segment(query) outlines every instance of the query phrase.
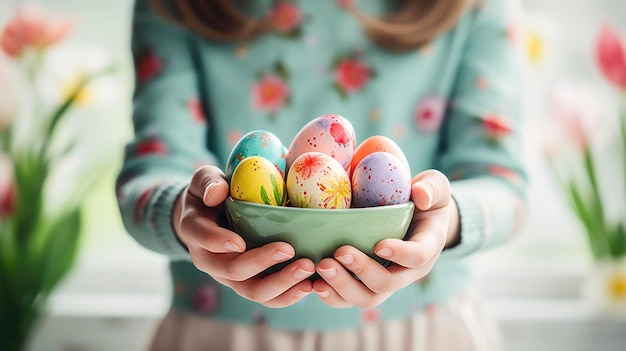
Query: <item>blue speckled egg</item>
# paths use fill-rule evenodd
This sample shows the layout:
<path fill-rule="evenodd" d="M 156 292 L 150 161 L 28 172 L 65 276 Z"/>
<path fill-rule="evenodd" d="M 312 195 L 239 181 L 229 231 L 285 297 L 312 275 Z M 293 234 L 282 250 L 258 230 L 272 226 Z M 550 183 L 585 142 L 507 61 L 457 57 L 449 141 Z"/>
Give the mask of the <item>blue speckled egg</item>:
<path fill-rule="evenodd" d="M 247 157 L 256 156 L 262 157 L 268 160 L 274 164 L 284 179 L 286 172 L 286 154 L 287 150 L 277 136 L 270 132 L 265 130 L 254 130 L 244 135 L 234 146 L 227 160 L 225 174 L 228 181 L 230 181 L 233 173 L 237 166 Z"/>
<path fill-rule="evenodd" d="M 375 152 L 368 155 L 361 160 L 355 168 L 352 177 L 352 207 L 369 207 L 389 205 L 404 203 L 410 200 L 410 174 L 406 171 L 406 167 L 400 159 L 392 154 L 385 152 Z"/>

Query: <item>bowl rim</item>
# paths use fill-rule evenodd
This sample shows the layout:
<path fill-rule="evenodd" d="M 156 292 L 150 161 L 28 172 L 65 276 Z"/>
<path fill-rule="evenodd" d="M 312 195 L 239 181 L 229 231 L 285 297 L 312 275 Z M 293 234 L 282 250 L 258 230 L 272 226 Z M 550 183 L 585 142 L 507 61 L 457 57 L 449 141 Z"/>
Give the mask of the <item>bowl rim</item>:
<path fill-rule="evenodd" d="M 264 210 L 277 210 L 298 213 L 310 212 L 318 214 L 327 213 L 337 214 L 344 213 L 353 213 L 351 214 L 359 213 L 376 212 L 395 209 L 403 209 L 412 207 L 416 208 L 414 202 L 410 200 L 404 203 L 398 204 L 379 206 L 356 208 L 334 209 L 305 208 L 285 206 L 274 206 L 235 199 L 230 196 L 225 200 L 232 203 Z"/>

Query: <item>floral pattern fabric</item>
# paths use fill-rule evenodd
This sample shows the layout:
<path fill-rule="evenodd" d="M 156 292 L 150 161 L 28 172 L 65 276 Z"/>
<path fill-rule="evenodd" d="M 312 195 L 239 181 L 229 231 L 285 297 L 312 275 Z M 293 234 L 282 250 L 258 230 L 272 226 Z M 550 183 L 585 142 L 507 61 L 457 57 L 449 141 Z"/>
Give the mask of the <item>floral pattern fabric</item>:
<path fill-rule="evenodd" d="M 357 5 L 376 12 L 376 0 L 344 1 L 306 1 L 270 0 L 263 16 L 274 21 L 274 31 L 253 42 L 238 44 L 213 43 L 168 22 L 151 11 L 146 0 L 137 0 L 132 42 L 137 84 L 134 99 L 133 119 L 136 135 L 126 148 L 126 158 L 117 183 L 118 200 L 126 228 L 140 244 L 171 259 L 171 278 L 175 281 L 173 307 L 217 319 L 293 330 L 350 328 L 369 323 L 385 323 L 420 311 L 435 310 L 438 303 L 467 289 L 469 273 L 461 258 L 504 241 L 519 230 L 524 212 L 523 193 L 526 181 L 521 163 L 519 91 L 515 89 L 518 79 L 506 0 L 483 0 L 464 14 L 459 25 L 417 50 L 401 54 L 388 54 L 367 41 L 354 18 L 342 9 Z M 235 141 L 254 128 L 272 130 L 287 147 L 298 130 L 313 118 L 326 113 L 336 113 L 348 118 L 361 138 L 376 134 L 393 137 L 408 157 L 414 174 L 429 168 L 439 169 L 451 179 L 453 194 L 460 211 L 463 231 L 461 244 L 444 252 L 427 279 L 398 291 L 376 308 L 362 310 L 357 308 L 331 309 L 313 295 L 288 308 L 270 309 L 244 299 L 196 269 L 170 226 L 173 203 L 200 164 L 213 164 L 222 168 Z"/>

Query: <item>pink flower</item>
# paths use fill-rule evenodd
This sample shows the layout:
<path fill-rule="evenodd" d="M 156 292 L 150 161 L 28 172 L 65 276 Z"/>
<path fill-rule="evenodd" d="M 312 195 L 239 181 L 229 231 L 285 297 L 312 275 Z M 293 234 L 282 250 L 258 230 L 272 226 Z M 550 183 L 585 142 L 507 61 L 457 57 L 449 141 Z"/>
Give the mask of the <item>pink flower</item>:
<path fill-rule="evenodd" d="M 139 142 L 136 146 L 135 150 L 138 156 L 142 157 L 154 154 L 161 155 L 166 155 L 168 151 L 167 145 L 161 140 L 154 138 L 150 138 L 152 139 L 147 139 Z"/>
<path fill-rule="evenodd" d="M 434 95 L 422 98 L 414 112 L 414 122 L 419 131 L 427 133 L 434 133 L 438 131 L 441 126 L 445 114 L 446 100 L 442 97 Z"/>
<path fill-rule="evenodd" d="M 216 286 L 209 284 L 203 284 L 198 287 L 194 292 L 192 301 L 194 309 L 199 312 L 205 313 L 209 313 L 217 309 L 219 301 L 219 292 Z"/>
<path fill-rule="evenodd" d="M 202 106 L 201 100 L 197 97 L 196 97 L 189 99 L 187 102 L 187 107 L 194 121 L 198 122 L 199 123 L 204 123 L 205 121 L 205 116 L 203 111 Z"/>
<path fill-rule="evenodd" d="M 17 11 L 14 16 L 10 19 L 0 34 L 0 48 L 8 55 L 12 57 L 17 57 L 28 48 L 32 48 L 41 50 L 63 39 L 67 33 L 71 25 L 70 21 L 66 19 L 57 20 L 52 18 L 43 12 L 40 8 L 34 7 L 28 7 Z"/>
<path fill-rule="evenodd" d="M 367 308 L 369 309 L 364 309 L 362 312 L 361 318 L 364 323 L 375 323 L 379 321 L 380 317 L 381 314 L 379 309 L 375 308 Z"/>
<path fill-rule="evenodd" d="M 548 108 L 548 113 L 554 118 L 546 126 L 546 132 L 549 136 L 546 141 L 546 150 L 548 158 L 554 157 L 566 148 L 570 148 L 578 153 L 582 153 L 589 143 L 590 137 L 597 132 L 599 123 L 593 117 L 598 115 L 597 108 L 598 103 L 595 99 L 595 91 L 590 87 L 579 87 L 569 84 L 561 87 L 557 87 L 550 97 Z"/>
<path fill-rule="evenodd" d="M 320 172 L 321 169 L 325 167 L 324 161 L 319 155 L 315 154 L 303 154 L 302 162 L 297 163 L 294 167 L 295 174 L 300 174 L 304 180 L 308 179 L 315 174 Z"/>
<path fill-rule="evenodd" d="M 486 135 L 490 138 L 497 140 L 501 139 L 507 136 L 511 133 L 511 129 L 509 123 L 499 116 L 494 114 L 482 116 L 482 122 L 484 131 Z"/>
<path fill-rule="evenodd" d="M 149 202 L 156 188 L 152 187 L 143 191 L 139 197 L 135 205 L 133 213 L 133 219 L 136 223 L 140 223 L 144 215 Z"/>
<path fill-rule="evenodd" d="M 487 167 L 487 172 L 492 175 L 498 177 L 505 179 L 510 182 L 516 184 L 520 184 L 522 180 L 521 175 L 517 172 L 509 168 L 497 165 L 492 165 Z"/>
<path fill-rule="evenodd" d="M 606 78 L 621 89 L 626 91 L 626 51 L 624 46 L 615 30 L 607 25 L 602 28 L 596 43 L 596 57 L 599 67 Z"/>
<path fill-rule="evenodd" d="M 9 217 L 14 213 L 16 208 L 18 195 L 17 190 L 17 185 L 15 182 L 13 164 L 8 156 L 4 155 L 0 155 L 0 219 L 5 219 Z"/>
<path fill-rule="evenodd" d="M 358 59 L 345 58 L 340 60 L 335 69 L 334 74 L 334 79 L 340 89 L 344 92 L 350 94 L 356 92 L 364 87 L 370 80 L 372 72 L 370 67 L 366 64 Z"/>
<path fill-rule="evenodd" d="M 271 9 L 269 16 L 277 30 L 283 33 L 289 33 L 298 27 L 301 22 L 303 18 L 303 15 L 299 8 L 291 1 L 280 1 Z"/>
<path fill-rule="evenodd" d="M 135 64 L 135 71 L 136 77 L 139 83 L 144 83 L 150 80 L 159 74 L 163 68 L 163 64 L 161 59 L 157 56 L 149 49 L 145 49 L 136 57 Z"/>
<path fill-rule="evenodd" d="M 354 6 L 356 2 L 356 0 L 336 0 L 337 5 L 341 8 L 346 9 L 348 9 Z"/>
<path fill-rule="evenodd" d="M 272 73 L 266 73 L 259 81 L 252 86 L 253 104 L 254 108 L 256 109 L 268 111 L 272 113 L 277 113 L 283 108 L 286 103 L 289 96 L 289 88 L 285 81 L 280 77 Z"/>

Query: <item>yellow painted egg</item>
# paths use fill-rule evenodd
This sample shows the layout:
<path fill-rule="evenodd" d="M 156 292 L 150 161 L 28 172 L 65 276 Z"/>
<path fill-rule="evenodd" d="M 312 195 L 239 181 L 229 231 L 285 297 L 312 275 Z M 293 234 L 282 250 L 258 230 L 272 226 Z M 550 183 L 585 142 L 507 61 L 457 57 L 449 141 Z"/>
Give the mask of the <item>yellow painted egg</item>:
<path fill-rule="evenodd" d="M 285 191 L 285 184 L 281 173 L 277 167 L 270 161 L 260 156 L 252 156 L 246 158 L 239 163 L 235 169 L 232 176 L 230 186 L 230 193 L 232 198 L 239 200 L 275 206 L 282 206 L 286 200 Z"/>

